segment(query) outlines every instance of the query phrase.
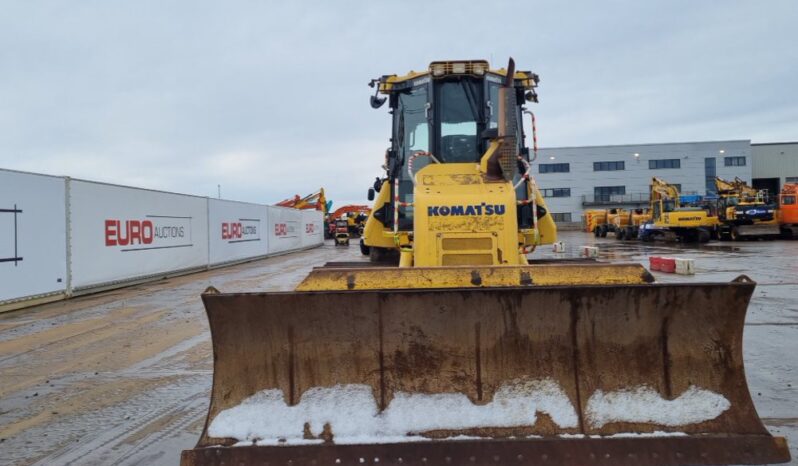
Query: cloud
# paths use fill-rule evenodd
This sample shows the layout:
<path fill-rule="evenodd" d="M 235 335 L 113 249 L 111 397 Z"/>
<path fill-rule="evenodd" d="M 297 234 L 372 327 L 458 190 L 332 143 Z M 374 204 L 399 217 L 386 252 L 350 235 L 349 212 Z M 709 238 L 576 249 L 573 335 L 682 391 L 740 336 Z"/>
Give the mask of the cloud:
<path fill-rule="evenodd" d="M 0 167 L 35 171 L 212 196 L 220 183 L 224 197 L 268 203 L 325 187 L 330 198 L 365 201 L 365 193 L 380 170 L 391 127 L 387 107 L 374 111 L 367 105 L 369 78 L 425 68 L 431 60 L 450 58 L 489 58 L 499 67 L 512 55 L 521 68 L 537 71 L 542 77 L 541 104 L 535 107 L 543 147 L 750 138 L 760 142 L 794 139 L 798 100 L 793 91 L 798 61 L 793 26 L 798 19 L 798 5 L 794 1 L 701 3 L 682 0 L 664 3 L 624 1 L 594 2 L 522 2 L 468 3 L 407 1 L 399 7 L 377 2 L 159 2 L 6 2 L 0 21 Z"/>

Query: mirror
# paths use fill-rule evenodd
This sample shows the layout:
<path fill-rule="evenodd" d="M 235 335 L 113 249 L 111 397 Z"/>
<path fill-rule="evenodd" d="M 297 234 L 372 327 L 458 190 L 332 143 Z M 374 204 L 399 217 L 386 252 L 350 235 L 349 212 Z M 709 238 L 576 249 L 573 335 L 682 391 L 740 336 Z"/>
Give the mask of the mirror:
<path fill-rule="evenodd" d="M 369 188 L 368 191 L 367 197 L 369 201 L 373 201 L 375 197 L 375 192 L 374 188 Z"/>
<path fill-rule="evenodd" d="M 372 108 L 377 109 L 381 107 L 385 102 L 386 101 L 386 97 L 381 98 L 376 95 L 372 95 L 370 98 L 370 104 Z"/>

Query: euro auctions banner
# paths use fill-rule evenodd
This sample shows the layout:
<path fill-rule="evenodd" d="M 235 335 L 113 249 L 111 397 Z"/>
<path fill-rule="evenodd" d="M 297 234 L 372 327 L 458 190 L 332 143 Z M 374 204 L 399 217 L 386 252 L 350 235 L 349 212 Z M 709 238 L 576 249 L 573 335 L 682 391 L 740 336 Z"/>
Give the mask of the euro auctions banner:
<path fill-rule="evenodd" d="M 268 251 L 271 254 L 302 248 L 303 225 L 302 211 L 296 209 L 272 206 L 268 206 L 268 218 L 269 222 L 268 231 Z"/>
<path fill-rule="evenodd" d="M 30 297 L 61 293 L 65 292 L 67 283 L 66 248 L 65 182 L 64 178 L 10 171 L 0 169 L 0 303 Z"/>
<path fill-rule="evenodd" d="M 268 227 L 267 213 L 268 209 L 266 206 L 225 200 L 209 199 L 209 231 L 210 261 L 211 265 L 268 255 L 268 236 L 265 231 Z"/>
<path fill-rule="evenodd" d="M 315 210 L 302 210 L 302 227 L 303 225 L 302 239 L 301 243 L 303 247 L 309 247 L 323 244 L 324 240 L 323 231 L 323 215 L 321 211 Z"/>
<path fill-rule="evenodd" d="M 72 285 L 76 289 L 112 282 L 150 276 L 174 271 L 205 267 L 208 262 L 207 198 L 203 198 L 92 182 L 72 180 L 70 184 L 70 200 L 72 239 Z"/>

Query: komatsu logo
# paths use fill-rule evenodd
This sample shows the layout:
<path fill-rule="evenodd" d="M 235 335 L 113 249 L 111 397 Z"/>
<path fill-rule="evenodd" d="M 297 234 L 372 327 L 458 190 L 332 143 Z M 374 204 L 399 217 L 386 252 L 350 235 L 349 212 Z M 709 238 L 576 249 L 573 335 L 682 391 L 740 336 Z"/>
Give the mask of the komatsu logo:
<path fill-rule="evenodd" d="M 480 203 L 482 204 L 466 205 L 438 206 L 428 206 L 428 216 L 452 216 L 501 215 L 505 214 L 506 206 L 501 204 L 495 204 Z"/>

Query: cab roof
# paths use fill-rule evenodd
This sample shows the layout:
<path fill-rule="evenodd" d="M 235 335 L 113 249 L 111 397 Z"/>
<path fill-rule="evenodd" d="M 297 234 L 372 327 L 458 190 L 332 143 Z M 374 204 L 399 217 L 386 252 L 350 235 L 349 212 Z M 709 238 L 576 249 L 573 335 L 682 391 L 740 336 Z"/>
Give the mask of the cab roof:
<path fill-rule="evenodd" d="M 380 78 L 372 81 L 371 85 L 378 83 L 380 93 L 387 94 L 404 90 L 412 86 L 422 83 L 424 79 L 442 79 L 457 76 L 472 76 L 478 78 L 484 78 L 491 75 L 499 79 L 497 83 L 508 74 L 506 68 L 491 69 L 487 60 L 452 60 L 450 61 L 433 61 L 425 71 L 411 71 L 404 75 L 384 75 Z M 515 87 L 531 90 L 537 87 L 539 79 L 538 75 L 529 71 L 516 71 L 514 75 Z"/>

